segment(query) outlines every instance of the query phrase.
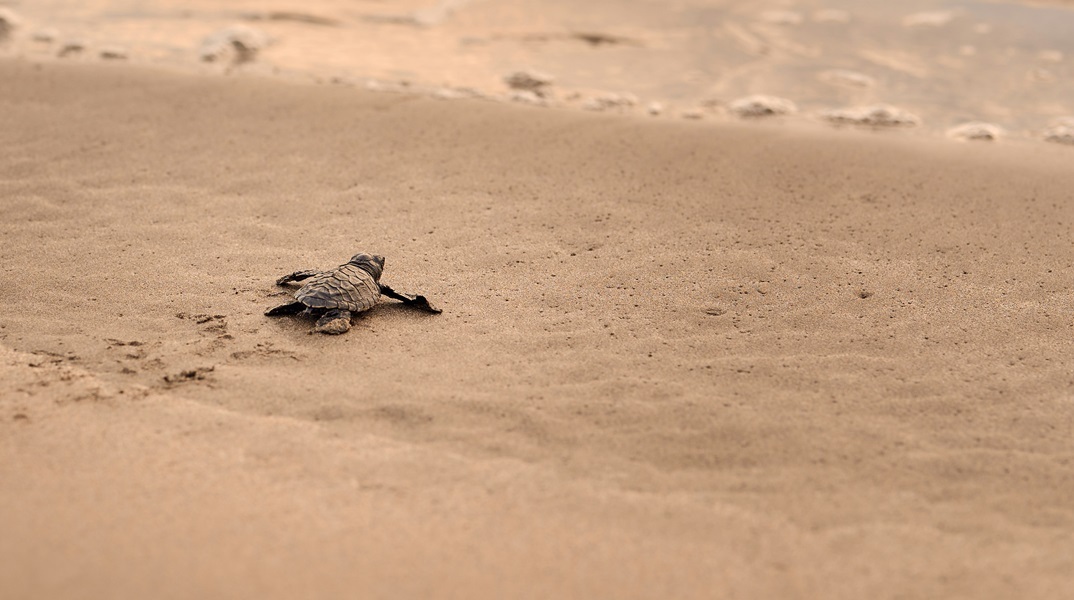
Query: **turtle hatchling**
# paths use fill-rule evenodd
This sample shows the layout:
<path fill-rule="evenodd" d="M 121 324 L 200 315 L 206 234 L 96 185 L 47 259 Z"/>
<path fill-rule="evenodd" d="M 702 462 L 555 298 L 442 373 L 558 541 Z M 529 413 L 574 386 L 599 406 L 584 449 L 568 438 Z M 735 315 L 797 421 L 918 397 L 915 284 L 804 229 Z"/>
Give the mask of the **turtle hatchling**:
<path fill-rule="evenodd" d="M 306 282 L 295 293 L 295 302 L 276 307 L 266 312 L 267 316 L 290 315 L 307 312 L 318 318 L 313 331 L 330 334 L 342 334 L 350 329 L 352 315 L 369 309 L 376 305 L 382 295 L 402 302 L 407 305 L 430 313 L 439 314 L 441 310 L 432 306 L 424 296 L 402 294 L 379 282 L 386 261 L 383 256 L 360 253 L 353 256 L 347 263 L 328 271 L 307 270 L 294 272 L 277 280 L 277 285 L 285 286 L 291 284 Z"/>

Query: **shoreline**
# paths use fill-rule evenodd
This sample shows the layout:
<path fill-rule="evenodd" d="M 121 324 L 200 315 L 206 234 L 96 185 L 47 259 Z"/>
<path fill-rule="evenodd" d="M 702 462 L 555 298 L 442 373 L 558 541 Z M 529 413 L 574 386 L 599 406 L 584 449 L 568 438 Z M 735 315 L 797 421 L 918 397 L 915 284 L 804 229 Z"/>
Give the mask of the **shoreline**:
<path fill-rule="evenodd" d="M 908 123 L 897 122 L 900 109 L 883 103 L 845 109 L 831 109 L 785 114 L 763 114 L 759 116 L 735 116 L 722 107 L 715 112 L 695 107 L 682 108 L 676 115 L 669 115 L 660 101 L 649 102 L 663 107 L 655 114 L 629 93 L 608 93 L 585 97 L 576 91 L 568 92 L 573 98 L 568 102 L 530 98 L 514 99 L 511 93 L 498 94 L 471 89 L 394 82 L 368 78 L 329 77 L 308 73 L 229 72 L 197 65 L 142 63 L 102 59 L 98 63 L 65 61 L 54 57 L 36 56 L 7 56 L 0 59 L 46 66 L 64 65 L 157 71 L 182 76 L 252 79 L 291 85 L 336 87 L 369 93 L 431 99 L 443 102 L 471 101 L 510 105 L 521 110 L 552 110 L 654 121 L 675 121 L 698 127 L 744 126 L 761 128 L 784 127 L 792 131 L 876 136 L 888 139 L 928 140 L 932 142 L 979 145 L 999 143 L 1018 147 L 1043 142 L 1047 146 L 1069 146 L 1074 144 L 1074 117 L 1060 117 L 1034 130 L 1010 131 L 989 123 L 968 120 L 945 131 L 935 131 L 918 128 L 919 120 L 912 114 Z M 585 108 L 583 100 L 603 100 L 607 103 L 600 109 Z M 739 99 L 756 102 L 779 98 L 757 95 Z"/>
<path fill-rule="evenodd" d="M 1054 42 L 1053 30 L 1066 14 L 1074 24 L 1074 10 L 983 3 L 949 10 L 916 12 L 913 2 L 899 11 L 883 9 L 871 21 L 866 10 L 795 11 L 749 10 L 729 0 L 716 13 L 723 24 L 704 37 L 678 23 L 635 38 L 614 31 L 634 31 L 644 11 L 626 16 L 606 33 L 555 20 L 544 33 L 528 33 L 507 16 L 502 24 L 487 23 L 481 4 L 441 2 L 437 18 L 427 23 L 382 15 L 368 6 L 347 11 L 330 3 L 311 6 L 309 13 L 283 10 L 260 12 L 243 3 L 218 15 L 205 7 L 173 15 L 164 0 L 129 18 L 88 7 L 82 17 L 98 19 L 104 39 L 91 40 L 51 28 L 47 4 L 37 9 L 37 21 L 22 23 L 6 43 L 6 54 L 36 61 L 123 62 L 210 75 L 248 75 L 393 93 L 415 93 L 447 100 L 471 97 L 516 104 L 628 114 L 645 118 L 893 130 L 898 134 L 976 142 L 1004 139 L 1074 143 L 1074 109 L 1063 105 L 1072 49 Z M 684 71 L 687 92 L 665 82 L 661 92 L 636 93 L 647 85 L 600 85 L 602 70 L 623 70 L 617 60 L 639 60 L 664 52 L 686 62 L 731 62 L 721 68 L 758 74 L 742 77 Z M 892 20 L 900 31 L 873 49 L 847 44 L 878 27 L 877 20 Z M 692 56 L 669 46 L 678 35 L 710 41 L 709 55 Z M 508 86 L 503 80 L 513 72 L 548 74 L 552 81 L 544 87 Z M 131 26 L 153 22 L 162 31 L 140 42 L 107 42 L 107 36 L 138 36 Z M 442 73 L 421 67 L 420 43 L 435 48 Z M 214 38 L 220 55 L 210 64 L 196 59 Z M 1037 34 L 1016 33 L 1020 27 L 1055 20 Z M 346 38 L 360 33 L 373 39 L 356 47 L 348 47 Z M 572 57 L 582 62 L 588 77 L 570 73 Z M 357 51 L 368 53 L 343 62 L 333 56 Z M 560 47 L 564 35 L 582 46 L 569 50 Z M 247 54 L 234 56 L 230 43 L 248 46 Z M 1003 18 L 1016 17 L 1012 31 L 1002 31 Z M 66 58 L 55 57 L 73 43 L 78 49 Z M 413 15 L 433 13 L 413 2 Z M 540 67 L 542 63 L 557 64 L 562 73 Z M 988 43 L 997 45 L 997 55 L 984 51 Z M 566 18 L 557 7 L 553 19 Z M 821 39 L 833 47 L 822 51 Z M 488 55 L 503 52 L 498 62 Z"/>

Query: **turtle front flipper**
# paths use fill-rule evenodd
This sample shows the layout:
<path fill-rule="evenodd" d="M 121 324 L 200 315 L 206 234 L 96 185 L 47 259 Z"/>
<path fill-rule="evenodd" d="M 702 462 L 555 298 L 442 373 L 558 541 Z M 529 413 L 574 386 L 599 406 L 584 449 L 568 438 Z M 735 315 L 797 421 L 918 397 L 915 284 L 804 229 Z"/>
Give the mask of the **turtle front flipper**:
<path fill-rule="evenodd" d="M 315 332 L 337 335 L 347 332 L 351 326 L 351 311 L 343 309 L 330 309 L 319 318 L 313 330 Z"/>
<path fill-rule="evenodd" d="M 288 304 L 282 305 L 269 310 L 264 314 L 267 316 L 277 316 L 298 314 L 307 308 L 302 302 L 294 302 Z"/>
<path fill-rule="evenodd" d="M 304 280 L 317 275 L 321 273 L 321 271 L 313 270 L 300 270 L 302 271 L 297 271 L 277 279 L 276 284 L 282 286 L 292 283 L 300 282 Z"/>
<path fill-rule="evenodd" d="M 385 296 L 398 300 L 411 307 L 435 314 L 440 314 L 442 310 L 431 305 L 424 295 L 416 295 L 412 296 L 399 293 L 388 286 L 380 283 L 380 293 Z"/>

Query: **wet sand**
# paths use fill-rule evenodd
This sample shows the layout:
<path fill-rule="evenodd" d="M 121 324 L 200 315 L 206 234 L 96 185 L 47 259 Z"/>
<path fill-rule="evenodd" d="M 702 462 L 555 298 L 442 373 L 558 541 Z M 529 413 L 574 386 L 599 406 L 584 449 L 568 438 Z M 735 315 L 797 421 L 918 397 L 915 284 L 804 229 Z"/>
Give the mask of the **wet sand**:
<path fill-rule="evenodd" d="M 823 121 L 825 112 L 889 104 L 913 116 L 914 131 L 937 138 L 965 123 L 984 122 L 1002 129 L 1004 138 L 1043 140 L 1060 119 L 1074 117 L 1074 36 L 1074 13 L 1065 2 L 1029 4 L 967 0 L 941 5 L 931 1 L 833 0 L 829 2 L 769 0 L 590 1 L 583 6 L 569 0 L 440 0 L 272 2 L 242 0 L 234 2 L 154 0 L 133 5 L 104 1 L 41 0 L 14 5 L 24 21 L 2 53 L 42 60 L 100 62 L 103 52 L 131 63 L 159 65 L 207 73 L 238 72 L 363 86 L 398 87 L 450 95 L 477 93 L 510 98 L 503 76 L 520 69 L 534 69 L 554 77 L 544 103 L 568 108 L 599 107 L 644 115 L 651 102 L 660 103 L 660 117 L 734 121 L 736 100 L 760 93 L 793 102 L 800 111 L 779 118 L 789 123 Z M 256 56 L 238 66 L 226 57 L 203 63 L 206 47 L 237 26 L 256 33 Z M 610 96 L 637 99 L 634 107 L 600 101 Z"/>
<path fill-rule="evenodd" d="M 6 598 L 230 597 L 645 598 L 1064 598 L 1074 582 L 1071 337 L 1073 188 L 1069 148 L 1045 143 L 961 144 L 823 128 L 658 120 L 386 93 L 240 77 L 199 77 L 118 65 L 15 62 L 1 62 L 0 188 L 3 200 L 0 320 L 0 581 Z M 445 312 L 433 317 L 387 303 L 363 315 L 344 336 L 309 335 L 310 320 L 266 318 L 262 311 L 287 300 L 274 278 L 297 269 L 333 267 L 360 249 L 388 256 L 384 282 L 431 297 Z"/>

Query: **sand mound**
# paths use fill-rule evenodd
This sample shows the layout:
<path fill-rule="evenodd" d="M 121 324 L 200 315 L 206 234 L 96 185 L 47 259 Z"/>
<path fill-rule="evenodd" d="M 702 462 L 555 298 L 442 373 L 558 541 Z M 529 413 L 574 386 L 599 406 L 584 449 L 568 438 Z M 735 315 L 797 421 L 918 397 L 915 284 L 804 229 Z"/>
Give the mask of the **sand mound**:
<path fill-rule="evenodd" d="M 873 127 L 910 127 L 920 124 L 920 118 L 915 115 L 904 110 L 890 105 L 881 104 L 868 106 L 829 110 L 821 113 L 821 118 L 834 124 Z"/>
<path fill-rule="evenodd" d="M 731 112 L 737 116 L 745 118 L 755 118 L 791 114 L 797 112 L 797 107 L 792 101 L 774 96 L 762 95 L 753 95 L 741 98 L 730 103 L 729 108 Z"/>
<path fill-rule="evenodd" d="M 993 124 L 981 122 L 969 122 L 950 128 L 946 133 L 949 138 L 965 141 L 996 141 L 1006 133 L 999 127 Z"/>

